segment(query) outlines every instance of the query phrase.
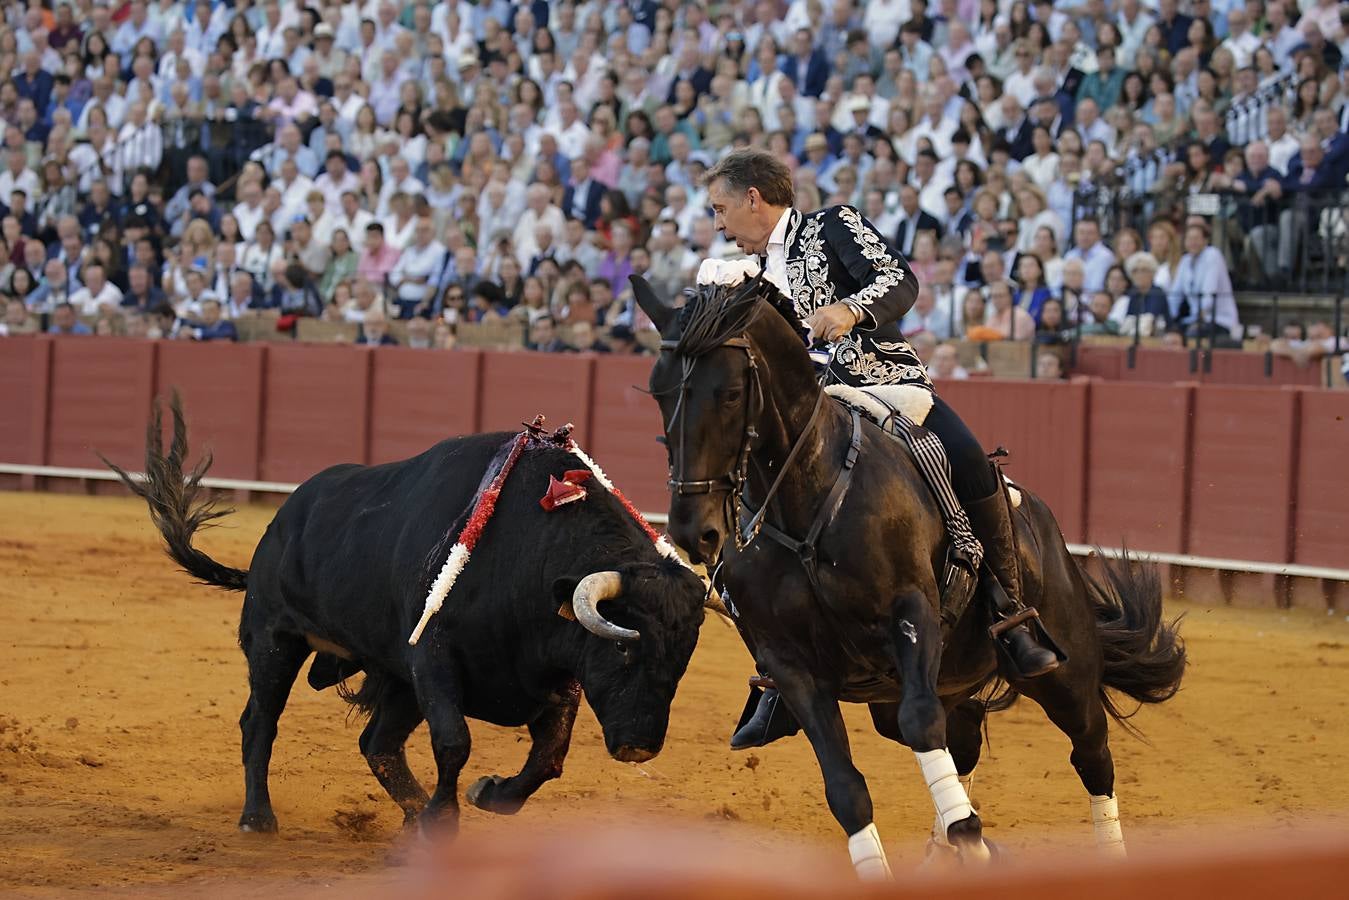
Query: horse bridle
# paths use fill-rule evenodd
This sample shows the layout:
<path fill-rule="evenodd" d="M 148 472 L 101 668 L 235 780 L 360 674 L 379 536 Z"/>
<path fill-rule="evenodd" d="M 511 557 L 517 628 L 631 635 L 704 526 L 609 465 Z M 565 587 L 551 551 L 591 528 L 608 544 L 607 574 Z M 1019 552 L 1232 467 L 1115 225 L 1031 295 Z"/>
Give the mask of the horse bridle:
<path fill-rule="evenodd" d="M 679 429 L 678 459 L 671 458 L 671 476 L 667 483 L 673 493 L 679 496 L 728 492 L 726 513 L 728 529 L 734 532 L 737 550 L 742 550 L 756 538 L 764 523 L 764 517 L 785 476 L 804 447 L 824 406 L 825 392 L 820 392 L 808 421 L 794 442 L 785 461 L 768 490 L 759 509 L 744 527 L 740 525 L 752 449 L 759 436 L 754 424 L 765 407 L 758 361 L 748 335 L 743 333 L 727 339 L 713 349 L 730 348 L 741 350 L 746 354 L 750 374 L 745 421 L 735 468 L 724 474 L 712 478 L 693 480 L 680 477 L 686 470 L 685 449 L 688 443 L 685 432 L 686 417 L 684 411 L 690 377 L 697 358 L 680 353 L 677 340 L 662 340 L 659 349 L 673 353 L 680 358 L 683 369 L 675 408 L 664 429 L 667 435 L 677 422 Z"/>

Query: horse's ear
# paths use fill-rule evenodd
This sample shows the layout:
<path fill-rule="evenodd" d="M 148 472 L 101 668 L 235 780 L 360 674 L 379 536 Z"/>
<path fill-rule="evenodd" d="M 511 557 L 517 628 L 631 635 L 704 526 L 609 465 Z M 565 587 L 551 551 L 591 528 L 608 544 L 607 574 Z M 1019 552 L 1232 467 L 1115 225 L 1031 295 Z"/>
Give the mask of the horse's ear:
<path fill-rule="evenodd" d="M 639 307 L 645 312 L 655 325 L 658 331 L 663 332 L 676 313 L 676 309 L 659 298 L 647 280 L 642 276 L 634 274 L 629 276 L 634 297 Z"/>

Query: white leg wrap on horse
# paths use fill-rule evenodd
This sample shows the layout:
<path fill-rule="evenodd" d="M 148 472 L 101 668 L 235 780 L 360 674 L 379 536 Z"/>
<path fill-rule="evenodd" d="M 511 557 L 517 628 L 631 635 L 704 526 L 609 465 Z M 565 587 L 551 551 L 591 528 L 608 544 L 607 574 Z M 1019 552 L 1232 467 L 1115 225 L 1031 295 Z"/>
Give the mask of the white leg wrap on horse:
<path fill-rule="evenodd" d="M 947 748 L 925 752 L 915 752 L 932 797 L 943 837 L 951 825 L 973 815 L 974 811 L 958 775 L 953 758 Z"/>
<path fill-rule="evenodd" d="M 877 826 L 873 823 L 848 838 L 848 848 L 853 865 L 860 879 L 870 881 L 891 881 L 892 874 L 880 840 Z"/>
<path fill-rule="evenodd" d="M 1126 854 L 1125 846 L 1120 823 L 1117 798 L 1113 795 L 1109 796 L 1091 795 L 1090 802 L 1093 825 L 1097 846 L 1101 851 L 1110 856 L 1123 858 Z"/>
<path fill-rule="evenodd" d="M 950 846 L 940 816 L 935 816 L 932 828 L 932 838 L 935 843 L 945 846 Z M 973 773 L 957 777 L 964 790 L 972 808 L 972 786 L 974 778 Z"/>

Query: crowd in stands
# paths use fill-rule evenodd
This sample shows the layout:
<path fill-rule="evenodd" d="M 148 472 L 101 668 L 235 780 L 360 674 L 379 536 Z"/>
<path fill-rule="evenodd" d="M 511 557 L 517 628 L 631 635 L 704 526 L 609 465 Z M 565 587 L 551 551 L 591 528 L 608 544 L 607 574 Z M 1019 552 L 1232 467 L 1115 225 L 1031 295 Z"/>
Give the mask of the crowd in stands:
<path fill-rule="evenodd" d="M 1307 198 L 1339 198 L 1349 167 L 1349 7 L 1332 0 L 835 0 L 472 2 L 177 0 L 8 2 L 1 34 L 0 285 L 7 301 L 2 329 L 232 341 L 244 319 L 265 319 L 286 333 L 303 317 L 359 325 L 359 342 L 454 347 L 461 323 L 518 322 L 529 349 L 637 352 L 647 322 L 631 301 L 627 276 L 642 273 L 667 297 L 691 284 L 700 260 L 738 252 L 713 230 L 701 174 L 734 147 L 769 147 L 793 168 L 798 209 L 855 204 L 909 260 L 922 288 L 902 330 L 934 339 L 933 368 L 959 370 L 943 340 L 1062 340 L 1068 332 L 1241 340 L 1233 282 L 1250 269 L 1281 278 L 1298 266 L 1325 210 Z M 1203 201 L 1215 192 L 1243 201 L 1235 219 Z M 1131 218 L 1098 199 L 1130 197 Z"/>

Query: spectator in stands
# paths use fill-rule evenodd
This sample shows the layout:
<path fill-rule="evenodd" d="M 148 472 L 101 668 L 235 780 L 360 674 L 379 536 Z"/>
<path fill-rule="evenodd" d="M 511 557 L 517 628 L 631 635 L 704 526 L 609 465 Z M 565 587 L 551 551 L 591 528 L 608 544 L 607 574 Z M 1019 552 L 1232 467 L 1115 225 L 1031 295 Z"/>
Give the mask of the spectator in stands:
<path fill-rule="evenodd" d="M 263 307 L 276 310 L 282 315 L 319 317 L 323 312 L 323 303 L 316 288 L 303 267 L 296 263 L 287 263 L 280 259 L 273 270 L 272 285 Z"/>
<path fill-rule="evenodd" d="M 1053 380 L 1061 380 L 1065 377 L 1062 360 L 1059 354 L 1050 350 L 1037 351 L 1035 377 L 1040 379 Z"/>
<path fill-rule="evenodd" d="M 54 310 L 56 306 L 67 302 L 82 286 L 70 277 L 68 268 L 60 257 L 48 260 L 43 267 L 43 276 L 35 288 L 27 297 L 28 306 L 36 312 L 44 312 Z"/>
<path fill-rule="evenodd" d="M 611 353 L 610 348 L 598 338 L 595 326 L 589 322 L 581 321 L 574 323 L 571 327 L 571 332 L 569 342 L 569 348 L 576 352 Z"/>
<path fill-rule="evenodd" d="M 431 319 L 418 316 L 407 319 L 406 326 L 405 346 L 416 349 L 432 349 L 434 340 Z"/>
<path fill-rule="evenodd" d="M 115 308 L 121 305 L 123 297 L 122 292 L 114 285 L 107 281 L 104 265 L 98 262 L 92 262 L 84 266 L 84 286 L 69 297 L 69 302 L 84 316 L 98 316 L 104 307 Z"/>
<path fill-rule="evenodd" d="M 382 310 L 374 307 L 366 310 L 361 323 L 360 333 L 355 342 L 356 344 L 377 346 L 386 345 L 398 345 L 397 340 L 389 333 L 387 320 Z"/>
<path fill-rule="evenodd" d="M 558 337 L 556 320 L 551 316 L 541 316 L 531 324 L 526 347 L 537 352 L 565 352 L 569 347 Z"/>
<path fill-rule="evenodd" d="M 1017 288 L 1014 295 L 1014 302 L 1018 308 L 1025 310 L 1035 321 L 1040 322 L 1040 312 L 1045 302 L 1051 298 L 1052 293 L 1046 281 L 1043 264 L 1038 257 L 1029 252 L 1020 256 L 1017 265 Z"/>
<path fill-rule="evenodd" d="M 196 341 L 238 341 L 238 335 L 233 322 L 222 318 L 222 306 L 219 300 L 209 296 L 200 303 L 200 314 L 197 320 L 188 322 L 183 332 L 187 336 Z"/>
<path fill-rule="evenodd" d="M 1103 287 L 1106 273 L 1115 261 L 1114 254 L 1100 240 L 1100 226 L 1098 221 L 1090 216 L 1078 219 L 1074 226 L 1074 246 L 1064 257 L 1065 261 L 1077 259 L 1082 261 L 1085 275 L 1084 286 L 1087 291 L 1100 291 Z"/>
<path fill-rule="evenodd" d="M 1185 327 L 1189 336 L 1207 336 L 1221 329 L 1236 336 L 1239 326 L 1238 313 L 1226 261 L 1219 250 L 1211 246 L 1209 227 L 1201 222 L 1193 222 L 1186 226 L 1184 244 L 1185 253 L 1179 263 L 1168 294 L 1169 319 Z"/>
<path fill-rule="evenodd" d="M 28 309 L 21 298 L 11 297 L 6 300 L 3 321 L 0 321 L 0 336 L 14 336 L 35 333 L 38 328 L 38 322 L 36 318 L 29 315 Z"/>
<path fill-rule="evenodd" d="M 1141 252 L 1129 257 L 1125 262 L 1125 269 L 1130 285 L 1127 296 L 1117 300 L 1110 317 L 1118 323 L 1122 333 L 1149 336 L 1162 332 L 1169 320 L 1170 308 L 1165 292 L 1154 283 L 1159 266 L 1157 260 L 1151 253 Z"/>
<path fill-rule="evenodd" d="M 398 307 L 398 318 L 404 319 L 417 315 L 429 315 L 434 299 L 434 280 L 444 266 L 445 249 L 434 237 L 434 222 L 428 217 L 419 217 L 414 225 L 414 242 L 399 255 L 398 261 L 389 274 L 389 283 L 397 290 L 395 301 Z"/>
<path fill-rule="evenodd" d="M 908 337 L 923 332 L 928 332 L 941 339 L 950 338 L 951 311 L 938 308 L 931 285 L 920 280 L 918 293 L 913 306 L 900 322 L 901 332 Z"/>
<path fill-rule="evenodd" d="M 997 280 L 986 286 L 991 309 L 985 324 L 996 332 L 1002 339 L 1013 340 L 1031 340 L 1036 329 L 1035 321 L 1026 311 L 1014 305 L 1012 288 L 1006 280 Z"/>
<path fill-rule="evenodd" d="M 1072 337 L 1072 331 L 1069 327 L 1062 302 L 1056 298 L 1051 297 L 1046 300 L 1041 309 L 1040 319 L 1035 324 L 1035 342 L 1041 344 L 1057 344 L 1069 342 Z"/>
<path fill-rule="evenodd" d="M 92 335 L 91 329 L 77 318 L 76 310 L 70 302 L 61 301 L 54 305 L 51 315 L 51 323 L 48 329 L 48 334 L 59 335 Z"/>
<path fill-rule="evenodd" d="M 959 364 L 958 356 L 955 344 L 945 343 L 936 347 L 931 356 L 927 369 L 929 376 L 936 380 L 964 380 L 969 378 L 969 371 Z"/>
<path fill-rule="evenodd" d="M 1085 337 L 1104 335 L 1116 335 L 1120 333 L 1120 324 L 1111 317 L 1115 302 L 1106 290 L 1092 295 L 1090 303 L 1088 317 L 1081 322 L 1080 329 L 1081 335 Z"/>
<path fill-rule="evenodd" d="M 325 300 L 331 300 L 337 284 L 352 281 L 356 276 L 359 257 L 348 238 L 348 232 L 343 228 L 336 228 L 332 230 L 330 259 L 324 270 L 320 284 L 320 292 Z"/>

